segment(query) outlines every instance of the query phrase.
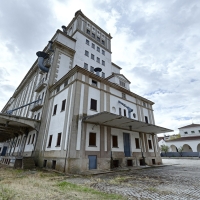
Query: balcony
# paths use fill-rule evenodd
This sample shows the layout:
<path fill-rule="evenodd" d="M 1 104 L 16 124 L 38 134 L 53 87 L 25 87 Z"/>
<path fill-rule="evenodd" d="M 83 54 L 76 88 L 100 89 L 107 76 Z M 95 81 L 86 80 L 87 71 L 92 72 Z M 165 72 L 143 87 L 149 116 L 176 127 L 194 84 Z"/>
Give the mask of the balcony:
<path fill-rule="evenodd" d="M 33 112 L 37 111 L 41 108 L 42 108 L 43 105 L 42 100 L 39 101 L 31 105 L 30 106 L 29 110 Z"/>
<path fill-rule="evenodd" d="M 37 86 L 36 84 L 35 91 L 35 92 L 39 92 L 47 86 L 47 80 L 42 79 L 38 84 Z"/>

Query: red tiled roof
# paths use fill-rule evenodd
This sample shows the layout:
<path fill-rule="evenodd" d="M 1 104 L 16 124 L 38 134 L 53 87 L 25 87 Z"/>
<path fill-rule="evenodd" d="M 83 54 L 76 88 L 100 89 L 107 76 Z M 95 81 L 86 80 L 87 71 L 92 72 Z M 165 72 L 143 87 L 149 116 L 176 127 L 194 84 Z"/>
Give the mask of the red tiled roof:
<path fill-rule="evenodd" d="M 195 124 L 191 123 L 193 124 L 182 127 L 181 127 L 177 129 L 187 128 L 200 126 L 200 124 Z"/>

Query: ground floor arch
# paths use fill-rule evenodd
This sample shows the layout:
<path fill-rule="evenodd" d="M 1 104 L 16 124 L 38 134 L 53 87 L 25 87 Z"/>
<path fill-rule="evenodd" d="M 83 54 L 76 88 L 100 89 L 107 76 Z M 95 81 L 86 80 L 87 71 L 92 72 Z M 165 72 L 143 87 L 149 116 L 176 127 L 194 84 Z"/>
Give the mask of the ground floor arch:
<path fill-rule="evenodd" d="M 175 145 L 171 145 L 170 147 L 170 151 L 173 152 L 178 152 L 178 150 L 176 146 Z"/>
<path fill-rule="evenodd" d="M 183 152 L 193 152 L 191 147 L 187 144 L 184 144 L 183 147 Z"/>

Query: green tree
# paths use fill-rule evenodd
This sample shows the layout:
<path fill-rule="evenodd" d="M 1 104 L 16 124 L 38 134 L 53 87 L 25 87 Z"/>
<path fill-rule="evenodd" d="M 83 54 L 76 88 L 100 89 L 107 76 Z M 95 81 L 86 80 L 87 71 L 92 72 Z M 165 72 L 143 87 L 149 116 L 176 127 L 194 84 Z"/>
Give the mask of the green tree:
<path fill-rule="evenodd" d="M 178 149 L 178 151 L 181 157 L 182 157 L 183 147 L 184 146 L 180 146 Z"/>
<path fill-rule="evenodd" d="M 166 155 L 166 154 L 169 150 L 169 147 L 166 145 L 161 145 L 161 151 L 164 152 L 165 152 L 165 157 Z"/>

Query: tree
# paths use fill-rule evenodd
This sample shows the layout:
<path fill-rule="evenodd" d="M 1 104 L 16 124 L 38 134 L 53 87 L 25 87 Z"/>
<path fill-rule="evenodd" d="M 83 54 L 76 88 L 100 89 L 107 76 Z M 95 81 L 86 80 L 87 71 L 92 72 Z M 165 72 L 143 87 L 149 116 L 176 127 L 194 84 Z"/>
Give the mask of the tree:
<path fill-rule="evenodd" d="M 166 155 L 166 154 L 169 150 L 169 147 L 166 145 L 161 145 L 161 151 L 164 152 L 165 152 L 165 157 Z"/>
<path fill-rule="evenodd" d="M 180 146 L 178 149 L 178 151 L 181 157 L 182 157 L 183 147 L 184 146 Z"/>

